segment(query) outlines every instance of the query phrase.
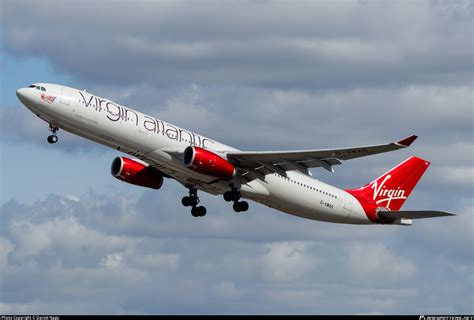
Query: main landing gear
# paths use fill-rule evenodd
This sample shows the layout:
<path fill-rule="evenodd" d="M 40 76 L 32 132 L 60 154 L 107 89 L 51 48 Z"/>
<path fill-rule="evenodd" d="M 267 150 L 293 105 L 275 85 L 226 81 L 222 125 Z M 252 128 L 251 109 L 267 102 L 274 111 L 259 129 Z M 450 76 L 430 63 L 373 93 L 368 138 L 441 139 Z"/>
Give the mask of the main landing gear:
<path fill-rule="evenodd" d="M 205 216 L 207 211 L 205 207 L 203 206 L 197 206 L 199 202 L 199 199 L 197 195 L 197 190 L 193 188 L 192 187 L 189 191 L 189 196 L 186 196 L 182 198 L 182 202 L 183 206 L 187 207 L 190 206 L 192 207 L 191 212 L 192 216 L 195 217 L 201 217 Z"/>
<path fill-rule="evenodd" d="M 49 125 L 49 129 L 52 133 L 53 134 L 49 135 L 47 139 L 48 143 L 53 144 L 57 142 L 58 140 L 57 134 L 56 134 L 59 129 L 54 123 L 52 123 Z"/>
<path fill-rule="evenodd" d="M 207 211 L 204 206 L 198 206 L 200 201 L 197 195 L 197 190 L 194 188 L 189 188 L 189 196 L 183 197 L 181 201 L 183 206 L 188 207 L 192 207 L 191 212 L 192 216 L 197 217 L 201 217 L 205 216 Z M 233 187 L 231 191 L 228 191 L 223 194 L 225 201 L 229 202 L 233 201 L 233 208 L 235 212 L 243 212 L 248 210 L 249 206 L 248 202 L 244 201 L 239 201 L 241 197 L 240 193 L 237 189 Z"/>
<path fill-rule="evenodd" d="M 230 191 L 225 192 L 223 196 L 225 201 L 229 202 L 234 201 L 233 208 L 235 212 L 242 212 L 247 211 L 249 207 L 248 202 L 244 201 L 238 201 L 241 197 L 241 196 L 240 192 L 235 188 L 231 188 L 233 189 Z"/>

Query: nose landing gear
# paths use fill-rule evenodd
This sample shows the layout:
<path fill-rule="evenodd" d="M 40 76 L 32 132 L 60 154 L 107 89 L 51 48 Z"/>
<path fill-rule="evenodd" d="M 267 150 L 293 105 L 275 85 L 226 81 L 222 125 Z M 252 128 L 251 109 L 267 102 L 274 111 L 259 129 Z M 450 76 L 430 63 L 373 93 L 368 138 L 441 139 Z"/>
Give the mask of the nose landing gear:
<path fill-rule="evenodd" d="M 57 134 L 56 134 L 59 129 L 54 122 L 49 125 L 49 129 L 52 133 L 53 134 L 49 135 L 47 139 L 48 143 L 53 144 L 57 142 L 58 140 Z"/>

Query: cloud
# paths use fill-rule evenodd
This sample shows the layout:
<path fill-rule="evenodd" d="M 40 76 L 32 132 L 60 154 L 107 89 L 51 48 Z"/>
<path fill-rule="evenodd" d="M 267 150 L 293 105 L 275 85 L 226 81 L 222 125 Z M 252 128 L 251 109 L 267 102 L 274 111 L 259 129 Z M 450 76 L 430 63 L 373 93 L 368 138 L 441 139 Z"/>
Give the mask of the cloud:
<path fill-rule="evenodd" d="M 311 269 L 316 267 L 317 263 L 316 259 L 308 255 L 306 243 L 298 242 L 288 243 L 290 242 L 281 242 L 279 243 L 274 243 L 269 245 L 269 252 L 263 257 L 262 266 L 264 274 L 264 277 L 268 277 L 270 280 L 288 282 L 300 278 Z"/>
<path fill-rule="evenodd" d="M 120 253 L 112 253 L 114 254 L 109 254 L 101 260 L 100 265 L 106 268 L 113 269 L 122 268 L 124 267 L 123 258 L 122 254 Z"/>
<path fill-rule="evenodd" d="M 214 197 L 203 198 L 213 209 L 205 219 L 195 219 L 170 196 L 174 191 L 146 192 L 142 198 L 133 198 L 131 194 L 120 194 L 124 202 L 117 202 L 117 195 L 92 193 L 75 196 L 51 196 L 30 205 L 6 203 L 0 208 L 3 223 L 0 245 L 2 292 L 9 292 L 9 296 L 2 296 L 1 312 L 38 312 L 50 310 L 61 312 L 136 313 L 308 313 L 320 312 L 357 313 L 421 311 L 413 301 L 431 299 L 424 310 L 470 312 L 469 296 L 473 293 L 465 279 L 469 272 L 473 249 L 466 240 L 473 236 L 472 224 L 461 222 L 465 229 L 460 233 L 448 233 L 452 241 L 433 240 L 429 235 L 438 233 L 439 221 L 431 224 L 418 223 L 412 228 L 341 226 L 299 219 L 254 205 L 254 212 L 240 215 L 231 213 L 227 203 L 214 201 Z M 465 299 L 457 300 L 448 295 L 440 295 L 432 289 L 449 285 L 467 295 Z M 439 273 L 447 274 L 431 284 L 427 279 Z M 455 308 L 433 309 L 433 305 L 446 305 L 446 301 Z M 342 297 L 354 297 L 341 307 L 339 303 Z M 40 294 L 39 288 L 50 287 L 49 294 Z M 439 263 L 440 255 L 448 257 L 445 263 Z M 201 307 L 210 298 L 214 304 Z M 429 272 L 423 267 L 432 264 Z"/>
<path fill-rule="evenodd" d="M 396 256 L 381 243 L 359 243 L 352 245 L 350 250 L 349 261 L 350 266 L 349 269 L 352 275 L 357 278 L 362 279 L 369 277 L 372 279 L 375 278 L 377 283 L 382 283 L 385 281 L 395 281 L 402 278 L 407 279 L 412 278 L 416 273 L 416 268 L 413 263 L 402 258 Z"/>
<path fill-rule="evenodd" d="M 467 188 L 474 186 L 474 168 L 467 166 L 449 166 L 447 167 L 442 167 L 437 169 L 434 174 L 436 175 L 438 179 L 445 183 L 449 185 L 461 185 Z"/>
<path fill-rule="evenodd" d="M 9 253 L 13 251 L 14 248 L 9 240 L 2 238 L 0 238 L 0 266 L 4 267 L 8 265 L 8 257 Z"/>
<path fill-rule="evenodd" d="M 4 4 L 5 43 L 7 51 L 13 54 L 46 56 L 60 69 L 90 82 L 124 84 L 134 82 L 146 82 L 155 86 L 189 83 L 221 84 L 225 83 L 266 86 L 321 87 L 353 87 L 425 82 L 438 83 L 470 80 L 470 71 L 464 67 L 471 64 L 471 49 L 469 43 L 470 5 L 450 6 L 428 1 L 400 5 L 387 2 L 313 3 L 262 2 L 230 3 L 223 7 L 209 2 L 202 4 L 191 4 L 187 2 L 123 2 L 111 11 L 108 3 L 88 2 L 87 8 L 81 3 L 55 4 L 53 11 L 47 1 L 39 8 L 26 1 Z"/>

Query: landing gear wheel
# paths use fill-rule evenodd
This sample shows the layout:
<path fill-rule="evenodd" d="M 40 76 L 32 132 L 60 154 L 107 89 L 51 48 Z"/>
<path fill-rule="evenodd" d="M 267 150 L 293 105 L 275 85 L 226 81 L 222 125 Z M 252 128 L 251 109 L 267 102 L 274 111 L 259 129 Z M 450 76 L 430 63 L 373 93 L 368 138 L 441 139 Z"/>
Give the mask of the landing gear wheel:
<path fill-rule="evenodd" d="M 192 207 L 191 212 L 192 216 L 195 217 L 201 217 L 205 216 L 207 211 L 205 207 L 203 206 L 196 206 L 198 205 L 200 201 L 198 196 L 197 195 L 197 191 L 194 187 L 190 187 L 189 190 L 189 196 L 187 196 L 183 197 L 181 201 L 183 205 L 183 206 L 187 207 L 191 206 Z"/>
<path fill-rule="evenodd" d="M 245 201 L 239 202 L 235 201 L 233 205 L 233 208 L 235 212 L 243 212 L 248 210 L 249 206 L 247 202 Z"/>
<path fill-rule="evenodd" d="M 197 195 L 197 191 L 195 188 L 191 187 L 189 189 L 189 196 L 187 196 L 183 197 L 181 201 L 183 206 L 187 207 L 189 206 L 196 207 L 199 202 L 199 198 Z"/>
<path fill-rule="evenodd" d="M 194 196 L 190 197 L 190 205 L 192 206 L 196 206 L 199 202 L 199 198 L 197 196 Z"/>
<path fill-rule="evenodd" d="M 58 137 L 55 135 L 49 135 L 47 139 L 48 143 L 53 144 L 57 142 L 58 141 Z"/>
<path fill-rule="evenodd" d="M 224 193 L 223 196 L 225 201 L 229 202 L 233 201 L 233 196 L 231 191 L 228 191 Z"/>
<path fill-rule="evenodd" d="M 228 191 L 223 194 L 224 200 L 228 202 L 234 201 L 238 201 L 241 197 L 240 192 L 236 189 L 235 188 L 231 191 Z"/>
<path fill-rule="evenodd" d="M 244 201 L 240 202 L 240 209 L 241 209 L 240 211 L 244 212 L 248 210 L 249 206 L 248 202 Z"/>
<path fill-rule="evenodd" d="M 199 208 L 199 215 L 202 217 L 206 215 L 207 211 L 207 209 L 203 206 L 197 208 Z"/>
<path fill-rule="evenodd" d="M 239 202 L 234 202 L 233 206 L 233 210 L 237 213 L 238 212 L 240 212 L 240 207 Z"/>
<path fill-rule="evenodd" d="M 196 196 L 184 196 L 181 201 L 183 206 L 187 207 L 190 206 L 196 206 L 199 202 L 199 198 Z"/>
<path fill-rule="evenodd" d="M 183 206 L 187 207 L 190 206 L 191 206 L 190 199 L 190 197 L 186 196 L 184 197 L 183 197 L 181 201 Z"/>
<path fill-rule="evenodd" d="M 56 134 L 59 129 L 55 123 L 50 123 L 49 126 L 49 130 L 50 130 L 52 134 L 47 138 L 48 143 L 53 144 L 57 142 L 58 140 L 58 138 Z"/>
<path fill-rule="evenodd" d="M 191 211 L 192 216 L 195 217 L 202 217 L 206 215 L 207 211 L 205 207 L 201 206 L 197 207 L 193 207 Z"/>

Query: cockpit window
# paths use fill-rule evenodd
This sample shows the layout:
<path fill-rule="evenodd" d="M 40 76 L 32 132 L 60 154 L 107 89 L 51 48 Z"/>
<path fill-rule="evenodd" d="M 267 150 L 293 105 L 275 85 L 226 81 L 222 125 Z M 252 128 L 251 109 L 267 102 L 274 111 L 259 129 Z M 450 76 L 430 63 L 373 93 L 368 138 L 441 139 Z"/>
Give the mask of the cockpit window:
<path fill-rule="evenodd" d="M 46 88 L 38 85 L 33 84 L 28 87 L 30 88 L 34 88 L 40 91 L 41 91 L 45 92 L 46 90 Z"/>

